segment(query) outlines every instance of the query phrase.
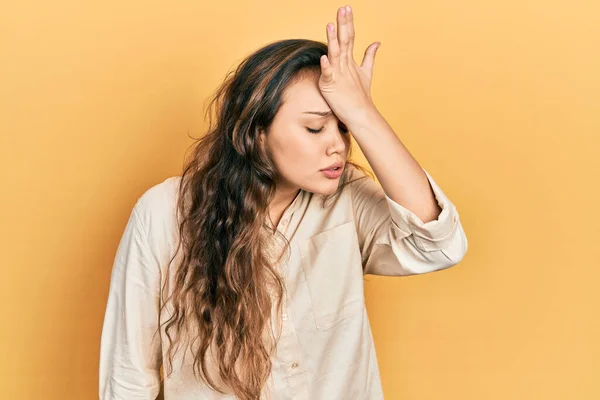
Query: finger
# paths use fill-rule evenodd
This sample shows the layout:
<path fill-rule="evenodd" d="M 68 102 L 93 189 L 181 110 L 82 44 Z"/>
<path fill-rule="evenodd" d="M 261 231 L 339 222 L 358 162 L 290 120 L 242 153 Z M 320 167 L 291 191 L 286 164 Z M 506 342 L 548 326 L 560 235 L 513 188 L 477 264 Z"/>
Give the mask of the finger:
<path fill-rule="evenodd" d="M 354 58 L 353 59 L 354 43 L 355 36 L 354 21 L 354 17 L 353 12 L 349 4 L 346 8 L 347 19 L 348 35 L 348 52 L 349 62 L 353 62 Z"/>
<path fill-rule="evenodd" d="M 339 44 L 337 40 L 334 23 L 329 23 L 327 26 L 328 53 L 328 61 L 331 66 L 335 66 L 339 64 L 340 51 Z"/>
<path fill-rule="evenodd" d="M 321 74 L 323 77 L 325 82 L 330 82 L 333 78 L 333 68 L 332 68 L 327 55 L 322 55 L 320 59 L 321 70 Z"/>
<path fill-rule="evenodd" d="M 363 60 L 361 66 L 361 67 L 371 74 L 373 70 L 374 66 L 374 61 L 376 53 L 381 43 L 380 42 L 376 42 L 367 47 L 367 48 L 364 54 Z"/>
<path fill-rule="evenodd" d="M 340 65 L 344 64 L 345 66 L 347 60 L 348 52 L 349 39 L 348 38 L 348 28 L 346 8 L 342 6 L 338 11 L 337 17 L 338 23 L 338 39 L 340 50 Z"/>

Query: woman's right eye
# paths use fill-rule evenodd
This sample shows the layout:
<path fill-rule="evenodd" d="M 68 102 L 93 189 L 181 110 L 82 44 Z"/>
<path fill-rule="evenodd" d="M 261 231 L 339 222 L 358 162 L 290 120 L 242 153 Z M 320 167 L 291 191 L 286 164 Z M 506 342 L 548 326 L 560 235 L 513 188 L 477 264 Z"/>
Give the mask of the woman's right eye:
<path fill-rule="evenodd" d="M 306 128 L 310 133 L 315 134 L 320 133 L 323 129 L 323 127 L 319 129 L 313 129 L 306 127 Z M 344 134 L 348 133 L 348 130 L 346 126 L 342 124 L 341 123 L 338 127 Z"/>

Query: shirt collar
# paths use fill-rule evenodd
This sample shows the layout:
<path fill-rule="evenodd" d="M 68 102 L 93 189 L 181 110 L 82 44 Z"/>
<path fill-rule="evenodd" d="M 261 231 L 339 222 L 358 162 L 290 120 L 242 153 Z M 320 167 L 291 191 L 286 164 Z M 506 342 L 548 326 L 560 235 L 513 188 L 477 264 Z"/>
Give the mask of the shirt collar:
<path fill-rule="evenodd" d="M 297 210 L 301 203 L 300 198 L 302 197 L 303 191 L 304 190 L 300 189 L 292 202 L 284 213 L 284 215 L 289 215 L 289 216 L 293 215 L 296 210 Z"/>

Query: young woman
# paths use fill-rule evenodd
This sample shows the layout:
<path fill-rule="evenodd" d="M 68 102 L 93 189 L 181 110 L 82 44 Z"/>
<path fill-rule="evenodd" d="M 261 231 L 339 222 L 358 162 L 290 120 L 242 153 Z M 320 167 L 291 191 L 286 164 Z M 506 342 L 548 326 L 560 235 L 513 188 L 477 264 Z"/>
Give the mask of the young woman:
<path fill-rule="evenodd" d="M 377 41 L 369 46 L 359 67 L 353 60 L 354 27 L 350 8 L 339 9 L 336 32 L 334 24 L 327 24 L 327 44 L 309 40 L 281 40 L 258 50 L 229 75 L 211 103 L 216 108 L 208 132 L 197 143 L 181 177 L 171 177 L 147 190 L 136 202 L 116 254 L 101 341 L 100 376 L 100 399 L 154 399 L 158 395 L 163 374 L 165 399 L 279 399 L 383 399 L 377 360 L 363 296 L 363 274 L 396 276 L 422 274 L 451 267 L 463 258 L 468 244 L 455 207 L 432 178 L 409 153 L 373 104 L 370 91 Z M 348 160 L 352 135 L 379 179 L 381 187 L 358 166 Z"/>

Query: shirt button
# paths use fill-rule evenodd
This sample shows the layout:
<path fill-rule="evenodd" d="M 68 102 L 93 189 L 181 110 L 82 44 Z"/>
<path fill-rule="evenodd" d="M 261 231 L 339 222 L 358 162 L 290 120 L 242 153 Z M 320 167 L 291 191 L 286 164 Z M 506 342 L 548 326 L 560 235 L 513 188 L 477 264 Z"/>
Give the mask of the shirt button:
<path fill-rule="evenodd" d="M 282 318 L 284 321 L 288 319 L 288 315 L 285 313 L 283 313 L 282 316 Z"/>
<path fill-rule="evenodd" d="M 297 362 L 293 362 L 291 365 L 291 368 L 294 369 L 298 368 L 299 364 Z"/>
<path fill-rule="evenodd" d="M 283 219 L 281 222 L 282 226 L 283 226 L 287 225 L 289 221 L 287 220 L 289 219 Z"/>

